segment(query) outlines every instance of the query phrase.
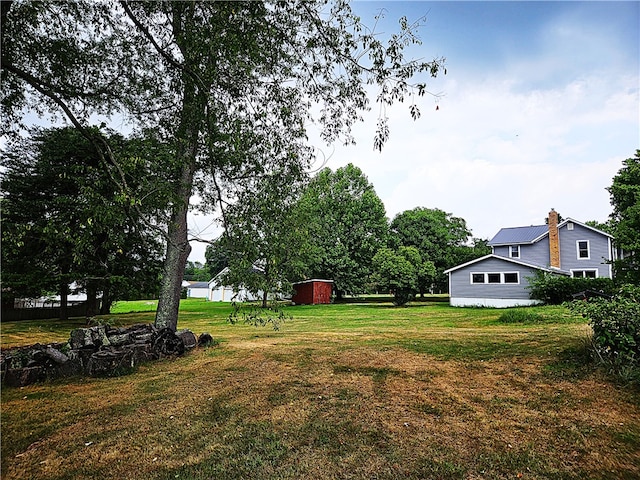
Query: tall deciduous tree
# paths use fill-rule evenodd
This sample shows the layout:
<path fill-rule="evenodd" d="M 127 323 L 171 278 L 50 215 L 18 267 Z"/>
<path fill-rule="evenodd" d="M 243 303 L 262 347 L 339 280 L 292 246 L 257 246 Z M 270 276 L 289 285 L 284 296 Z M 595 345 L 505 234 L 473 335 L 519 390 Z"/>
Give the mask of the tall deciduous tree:
<path fill-rule="evenodd" d="M 402 52 L 407 45 L 418 42 L 414 25 L 401 18 L 400 31 L 383 44 L 377 32 L 366 29 L 345 1 L 233 2 L 131 2 L 123 0 L 116 4 L 91 2 L 2 2 L 2 56 L 3 106 L 16 121 L 23 108 L 61 112 L 94 144 L 104 164 L 111 166 L 111 179 L 125 191 L 129 189 L 118 167 L 119 161 L 107 143 L 86 128 L 89 114 L 121 112 L 130 119 L 153 128 L 171 144 L 175 159 L 170 213 L 167 220 L 165 265 L 156 319 L 156 327 L 176 329 L 182 277 L 190 250 L 186 217 L 193 192 L 203 190 L 224 207 L 240 196 L 244 179 L 277 170 L 266 153 L 286 151 L 289 161 L 307 163 L 310 153 L 304 146 L 308 121 L 316 120 L 325 141 L 352 140 L 349 133 L 361 110 L 369 108 L 367 86 L 378 85 L 378 101 L 385 105 L 402 100 L 412 92 L 425 94 L 425 83 L 410 84 L 416 74 L 437 75 L 443 65 L 441 58 L 430 62 L 408 61 Z M 389 136 L 385 117 L 381 117 L 373 146 L 379 149 Z M 412 104 L 411 116 L 417 117 L 417 108 Z"/>
<path fill-rule="evenodd" d="M 363 293 L 372 270 L 372 260 L 377 251 L 386 244 L 388 225 L 384 205 L 377 195 L 373 186 L 359 168 L 350 164 L 333 172 L 326 167 L 312 179 L 300 202 L 300 208 L 308 214 L 311 220 L 312 233 L 311 238 L 314 249 L 314 256 L 308 268 L 310 277 L 332 279 L 339 298 L 343 293 L 353 294 Z"/>
<path fill-rule="evenodd" d="M 87 292 L 90 313 L 97 313 L 96 294 L 102 293 L 102 313 L 107 313 L 112 302 L 139 292 L 157 293 L 161 246 L 157 232 L 138 217 L 139 211 L 144 211 L 148 223 L 159 217 L 166 207 L 161 190 L 149 195 L 133 209 L 129 198 L 123 196 L 108 179 L 93 146 L 73 128 L 34 131 L 32 136 L 13 142 L 3 155 L 2 210 L 2 238 L 3 288 L 16 296 L 35 297 L 52 292 L 60 293 L 63 317 L 69 284 L 74 281 Z M 122 170 L 133 188 L 139 186 L 138 177 L 149 181 L 152 175 L 157 174 L 160 160 L 157 150 L 152 148 L 155 174 L 148 171 L 149 158 L 143 158 L 149 144 L 141 139 L 127 140 L 114 133 L 109 140 L 121 157 Z"/>
<path fill-rule="evenodd" d="M 395 246 L 409 246 L 416 247 L 423 259 L 433 262 L 436 268 L 437 274 L 435 279 L 436 287 L 442 290 L 446 289 L 446 278 L 443 273 L 445 269 L 452 267 L 460 263 L 461 255 L 466 253 L 463 248 L 471 234 L 467 228 L 465 220 L 454 216 L 439 209 L 428 209 L 421 206 L 414 209 L 405 211 L 397 215 L 390 224 L 391 244 Z M 421 293 L 425 292 L 431 285 L 423 283 L 419 287 Z"/>
<path fill-rule="evenodd" d="M 623 256 L 615 264 L 616 281 L 640 285 L 640 150 L 636 150 L 635 156 L 623 161 L 623 166 L 614 178 L 612 184 L 608 189 L 614 211 L 610 214 L 616 244 L 622 251 Z"/>

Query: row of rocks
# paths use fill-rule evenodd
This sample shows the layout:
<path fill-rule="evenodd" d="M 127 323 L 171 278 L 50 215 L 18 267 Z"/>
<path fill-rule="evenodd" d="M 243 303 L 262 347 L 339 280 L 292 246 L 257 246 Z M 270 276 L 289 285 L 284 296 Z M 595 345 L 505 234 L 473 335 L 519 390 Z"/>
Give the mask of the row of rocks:
<path fill-rule="evenodd" d="M 205 332 L 198 339 L 190 330 L 181 330 L 174 332 L 169 329 L 157 330 L 152 324 L 139 324 L 130 327 L 119 328 L 103 325 L 72 330 L 68 343 L 39 344 L 3 350 L 0 354 L 0 371 L 2 383 L 9 386 L 22 386 L 49 379 L 74 376 L 114 376 L 129 373 L 139 364 L 171 356 L 178 356 L 199 345 L 204 346 L 212 344 L 214 339 Z"/>

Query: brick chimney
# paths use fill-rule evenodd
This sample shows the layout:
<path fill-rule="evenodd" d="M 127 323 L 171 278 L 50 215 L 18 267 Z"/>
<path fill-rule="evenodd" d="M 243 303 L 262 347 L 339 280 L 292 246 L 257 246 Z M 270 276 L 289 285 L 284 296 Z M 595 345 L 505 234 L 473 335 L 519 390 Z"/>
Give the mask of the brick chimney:
<path fill-rule="evenodd" d="M 560 268 L 560 249 L 558 229 L 558 213 L 552 208 L 549 213 L 548 220 L 549 240 L 550 262 L 550 268 Z"/>

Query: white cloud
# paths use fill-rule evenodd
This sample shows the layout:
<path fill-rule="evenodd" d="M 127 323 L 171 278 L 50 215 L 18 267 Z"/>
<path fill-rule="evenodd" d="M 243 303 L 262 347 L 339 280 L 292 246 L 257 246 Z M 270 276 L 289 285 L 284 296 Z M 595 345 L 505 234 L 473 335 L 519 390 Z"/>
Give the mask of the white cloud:
<path fill-rule="evenodd" d="M 372 151 L 369 143 L 374 131 L 372 120 L 357 129 L 357 138 L 364 145 L 354 148 L 338 148 L 329 165 L 333 169 L 351 162 L 359 166 L 367 175 L 385 204 L 389 216 L 419 206 L 441 209 L 465 219 L 475 235 L 490 238 L 501 227 L 541 223 L 552 206 L 562 214 L 582 221 L 593 220 L 605 221 L 610 212 L 609 197 L 606 190 L 624 158 L 630 157 L 638 146 L 638 91 L 632 88 L 630 78 L 613 74 L 605 78 L 584 78 L 544 90 L 521 91 L 513 79 L 501 78 L 497 72 L 494 78 L 480 83 L 455 79 L 436 113 L 427 102 L 423 117 L 415 123 L 409 119 L 405 106 L 394 107 L 390 113 L 391 139 L 381 154 Z"/>

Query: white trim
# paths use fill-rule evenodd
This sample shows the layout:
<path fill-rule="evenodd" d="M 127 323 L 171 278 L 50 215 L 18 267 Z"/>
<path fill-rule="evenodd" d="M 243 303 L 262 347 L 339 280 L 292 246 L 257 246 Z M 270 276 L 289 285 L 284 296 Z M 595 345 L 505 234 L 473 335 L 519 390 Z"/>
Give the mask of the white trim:
<path fill-rule="evenodd" d="M 575 277 L 574 274 L 576 272 L 580 272 L 593 271 L 595 272 L 595 278 L 599 277 L 599 269 L 597 268 L 577 268 L 575 269 L 571 269 L 571 277 L 574 278 L 594 278 L 594 277 L 584 277 L 586 276 L 580 277 Z"/>
<path fill-rule="evenodd" d="M 617 260 L 617 255 L 611 238 L 609 238 L 608 241 L 609 263 L 608 261 L 608 278 L 613 278 L 613 265 L 612 265 L 615 260 Z"/>
<path fill-rule="evenodd" d="M 576 251 L 577 259 L 580 260 L 590 260 L 590 242 L 587 238 L 582 240 L 576 240 Z M 582 242 L 586 242 L 587 253 L 587 257 L 581 257 L 580 254 L 580 243 Z"/>
<path fill-rule="evenodd" d="M 505 271 L 497 272 L 493 271 L 489 272 L 475 271 L 471 271 L 469 274 L 469 280 L 471 285 L 520 285 L 520 276 L 518 271 Z M 517 282 L 505 282 L 505 274 L 515 274 L 517 277 Z M 489 275 L 499 275 L 501 281 L 497 282 L 489 282 Z M 483 282 L 474 282 L 473 279 L 474 275 L 483 275 Z"/>
<path fill-rule="evenodd" d="M 532 306 L 541 304 L 542 302 L 538 300 L 528 299 L 514 299 L 492 298 L 479 298 L 457 297 L 450 297 L 450 305 L 454 307 L 480 307 L 501 308 L 505 308 L 521 306 Z"/>
<path fill-rule="evenodd" d="M 515 258 L 520 259 L 521 257 L 521 252 L 520 245 L 518 244 L 513 244 L 508 247 L 509 249 L 509 258 Z M 517 248 L 517 255 L 513 255 L 512 248 L 515 247 Z"/>
<path fill-rule="evenodd" d="M 598 233 L 606 236 L 610 238 L 614 237 L 610 234 L 581 222 L 569 217 L 558 224 L 559 229 L 563 227 L 569 222 L 571 222 L 582 227 Z"/>
<path fill-rule="evenodd" d="M 444 271 L 445 274 L 449 273 L 454 271 L 474 264 L 491 258 L 498 259 L 526 267 L 545 271 L 549 272 L 558 273 L 566 275 L 571 275 L 568 271 L 557 269 L 552 269 L 544 266 L 538 265 L 533 264 L 509 258 L 509 257 L 492 254 L 490 254 L 479 258 L 465 263 L 451 268 Z"/>
<path fill-rule="evenodd" d="M 318 283 L 329 283 L 333 284 L 334 282 L 333 280 L 319 279 L 310 279 L 302 281 L 293 283 L 292 285 L 298 285 L 302 284 L 315 282 Z"/>

